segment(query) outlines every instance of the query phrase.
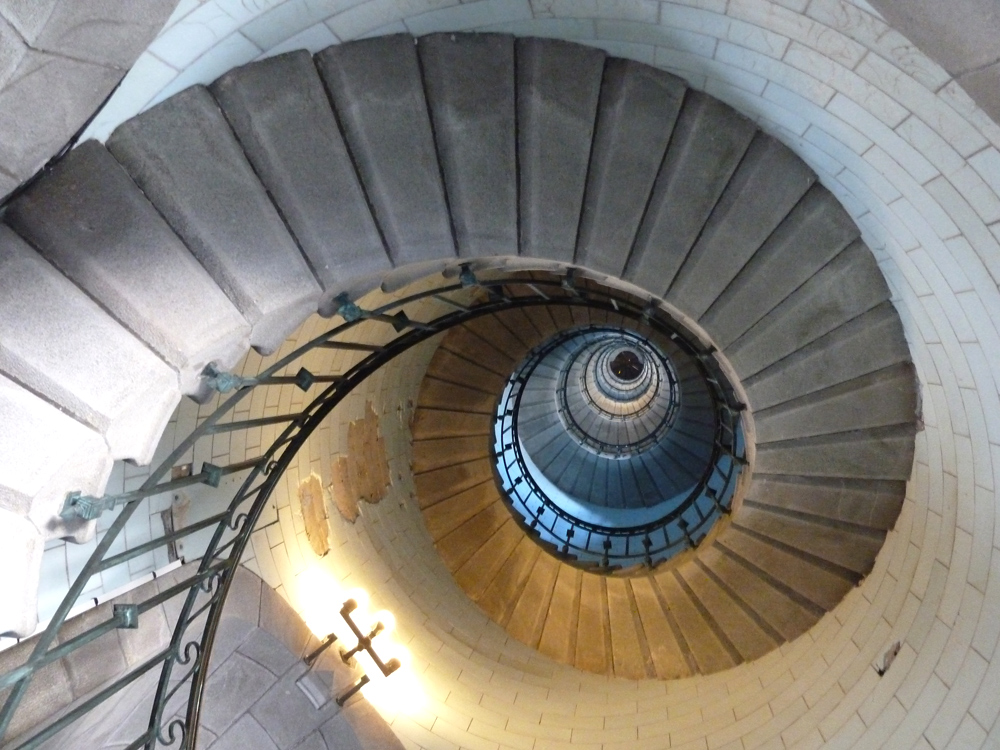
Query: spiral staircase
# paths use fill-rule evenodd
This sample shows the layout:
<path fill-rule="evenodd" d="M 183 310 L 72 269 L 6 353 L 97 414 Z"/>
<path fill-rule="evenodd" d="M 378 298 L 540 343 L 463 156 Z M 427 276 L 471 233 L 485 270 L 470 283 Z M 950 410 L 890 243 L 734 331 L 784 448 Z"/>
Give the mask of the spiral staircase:
<path fill-rule="evenodd" d="M 503 476 L 493 424 L 504 416 L 495 407 L 507 380 L 533 349 L 562 331 L 630 325 L 619 314 L 570 310 L 554 305 L 497 314 L 453 330 L 442 340 L 423 381 L 413 425 L 415 483 L 425 523 L 446 565 L 465 592 L 512 636 L 557 660 L 590 671 L 624 677 L 666 679 L 721 670 L 762 655 L 807 630 L 869 571 L 901 504 L 908 459 L 905 436 L 912 435 L 915 407 L 912 368 L 906 361 L 801 394 L 779 384 L 778 398 L 758 420 L 758 462 L 770 462 L 745 485 L 734 513 L 690 538 L 665 562 L 608 568 L 586 563 L 545 538 L 529 516 L 512 508 L 513 489 Z M 647 466 L 657 467 L 660 480 L 637 472 L 634 459 L 612 458 L 599 494 L 588 496 L 599 460 L 567 427 L 552 393 L 532 401 L 526 385 L 521 442 L 539 458 L 534 468 L 558 481 L 567 471 L 566 492 L 589 503 L 641 507 L 674 494 L 679 479 L 693 479 L 701 470 L 715 430 L 692 431 L 691 425 L 713 425 L 713 415 L 703 377 L 674 345 L 682 408 L 668 439 L 646 452 Z M 843 325 L 805 349 L 807 356 L 833 359 L 862 328 Z M 823 463 L 819 446 L 831 446 L 832 461 Z M 894 467 L 891 459 L 894 443 L 903 444 Z M 540 379 L 558 382 L 558 375 L 546 370 Z M 885 418 L 874 413 L 876 403 L 888 407 Z M 654 332 L 640 324 L 633 329 L 652 338 Z M 848 513 L 848 508 L 863 509 L 872 515 Z"/>
<path fill-rule="evenodd" d="M 10 575 L 2 595 L 19 606 L 3 614 L 0 631 L 31 631 L 38 566 L 45 538 L 92 535 L 93 524 L 68 527 L 59 514 L 68 489 L 101 494 L 113 458 L 146 461 L 180 396 L 203 397 L 206 364 L 230 365 L 248 345 L 270 352 L 312 311 L 333 316 L 345 299 L 381 281 L 389 289 L 443 269 L 513 266 L 564 275 L 569 266 L 580 270 L 579 286 L 617 285 L 671 313 L 727 374 L 744 402 L 748 467 L 728 515 L 664 564 L 603 571 L 584 568 L 546 548 L 513 513 L 496 475 L 495 404 L 519 362 L 552 336 L 580 326 L 621 326 L 658 340 L 638 322 L 556 304 L 496 314 L 447 333 L 423 382 L 413 427 L 415 480 L 427 527 L 454 579 L 508 633 L 553 658 L 595 673 L 662 679 L 714 672 L 760 656 L 808 629 L 866 575 L 898 513 L 911 467 L 919 406 L 908 348 L 879 268 L 846 213 L 796 156 L 727 106 L 664 72 L 572 43 L 501 35 L 441 34 L 417 39 L 400 35 L 343 44 L 315 55 L 295 52 L 235 69 L 208 87 L 194 86 L 122 125 L 105 145 L 90 141 L 72 150 L 6 208 L 0 233 L 0 318 L 4 319 L 0 415 L 29 425 L 52 452 L 19 466 L 23 436 L 2 446 L 13 460 L 0 490 L 0 554 Z M 683 489 L 685 473 L 709 441 L 697 391 L 704 377 L 664 339 L 680 385 L 680 413 L 665 434 L 675 442 L 673 470 L 648 480 Z M 559 426 L 543 415 L 535 449 L 541 468 L 561 477 L 574 466 L 541 454 Z M 612 495 L 644 505 L 651 487 L 637 483 Z M 94 340 L 115 342 L 113 360 L 87 355 Z M 32 334 L 44 305 L 45 344 Z"/>

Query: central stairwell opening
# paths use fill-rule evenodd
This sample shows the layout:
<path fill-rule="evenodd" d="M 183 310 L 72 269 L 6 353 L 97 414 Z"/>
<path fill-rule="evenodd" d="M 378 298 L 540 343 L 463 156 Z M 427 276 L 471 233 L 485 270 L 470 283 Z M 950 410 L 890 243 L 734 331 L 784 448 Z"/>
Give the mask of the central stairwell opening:
<path fill-rule="evenodd" d="M 722 515 L 729 513 L 741 466 L 746 462 L 739 416 L 743 407 L 718 367 L 711 367 L 712 357 L 661 318 L 643 334 L 626 326 L 627 317 L 621 326 L 591 324 L 562 331 L 532 350 L 511 374 L 495 411 L 494 448 L 498 481 L 520 523 L 551 553 L 584 568 L 620 569 L 640 565 L 651 568 L 685 550 L 696 547 Z M 525 313 L 531 321 L 540 311 L 535 310 Z"/>

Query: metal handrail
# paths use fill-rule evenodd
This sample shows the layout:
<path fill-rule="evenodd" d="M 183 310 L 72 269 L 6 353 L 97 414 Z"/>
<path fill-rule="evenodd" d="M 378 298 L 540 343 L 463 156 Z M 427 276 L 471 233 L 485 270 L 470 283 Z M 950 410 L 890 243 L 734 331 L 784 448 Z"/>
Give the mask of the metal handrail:
<path fill-rule="evenodd" d="M 196 571 L 166 590 L 132 606 L 131 616 L 138 616 L 167 599 L 187 593 L 167 648 L 135 667 L 44 727 L 37 727 L 17 739 L 16 750 L 34 749 L 151 670 L 161 669 L 147 728 L 127 748 L 179 747 L 189 750 L 195 746 L 208 661 L 227 595 L 250 535 L 287 467 L 318 426 L 351 392 L 389 361 L 440 332 L 482 316 L 517 307 L 556 305 L 592 307 L 658 325 L 657 316 L 648 317 L 656 301 L 578 284 L 571 270 L 564 277 L 528 278 L 512 275 L 481 280 L 465 265 L 457 281 L 399 298 L 366 312 L 344 297 L 335 313 L 344 320 L 277 361 L 254 378 L 246 379 L 207 367 L 204 382 L 227 396 L 151 473 L 138 490 L 97 499 L 70 492 L 63 512 L 67 517 L 95 518 L 108 509 L 121 508 L 46 626 L 36 638 L 30 655 L 24 665 L 0 676 L 0 690 L 10 689 L 0 711 L 0 744 L 5 742 L 13 720 L 38 670 L 125 623 L 117 615 L 85 630 L 71 641 L 55 646 L 58 633 L 80 600 L 92 575 L 216 525 L 215 530 Z M 297 411 L 265 418 L 267 424 L 282 428 L 275 439 L 253 459 L 220 467 L 205 462 L 198 474 L 180 479 L 163 481 L 200 441 L 222 431 L 246 430 L 264 423 L 261 419 L 232 420 L 235 407 L 257 389 L 292 385 L 305 392 L 324 386 L 310 403 Z M 218 489 L 222 475 L 249 472 L 222 512 L 195 524 L 172 531 L 132 549 L 112 554 L 111 548 L 144 498 L 197 483 Z M 291 371 L 308 352 L 322 348 L 359 352 L 360 359 L 341 372 L 313 373 L 301 367 L 295 375 Z M 411 320 L 404 309 L 433 298 L 450 310 L 430 321 Z M 345 334 L 390 331 L 392 338 L 382 345 L 343 340 Z M 187 705 L 182 718 L 163 717 L 167 702 L 187 688 Z"/>
<path fill-rule="evenodd" d="M 557 396 L 559 412 L 568 428 L 580 441 L 600 454 L 620 456 L 624 453 L 637 453 L 657 443 L 674 421 L 679 407 L 677 396 L 678 385 L 673 367 L 665 355 L 657 350 L 653 355 L 657 357 L 659 367 L 655 369 L 655 384 L 651 387 L 660 389 L 659 368 L 666 374 L 668 395 L 667 407 L 655 428 L 642 438 L 625 446 L 606 442 L 593 437 L 574 417 L 567 400 L 568 379 L 573 362 L 580 352 L 575 353 L 560 374 Z M 596 325 L 581 328 L 568 332 L 546 345 L 544 354 L 540 351 L 538 360 L 529 360 L 522 368 L 525 378 L 529 376 L 528 366 L 532 370 L 553 350 L 566 340 L 590 332 L 599 333 L 610 330 L 605 326 Z M 649 403 L 629 415 L 613 415 L 595 401 L 587 385 L 585 381 L 581 385 L 581 392 L 588 403 L 597 411 L 611 420 L 635 419 L 654 408 L 655 399 L 650 399 Z M 597 353 L 592 353 L 584 367 L 585 376 L 593 366 L 592 362 Z"/>

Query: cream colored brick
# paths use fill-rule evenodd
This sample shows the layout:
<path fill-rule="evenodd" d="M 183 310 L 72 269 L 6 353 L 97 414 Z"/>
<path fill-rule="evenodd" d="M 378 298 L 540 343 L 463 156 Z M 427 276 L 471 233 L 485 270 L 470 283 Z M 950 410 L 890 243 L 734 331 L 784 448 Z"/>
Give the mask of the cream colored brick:
<path fill-rule="evenodd" d="M 859 708 L 857 713 L 867 726 L 872 726 L 890 701 L 896 700 L 895 694 L 906 679 L 917 657 L 916 652 L 907 644 L 903 644 L 890 669 L 880 678 L 875 687 Z M 892 643 L 888 641 L 878 652 L 878 656 L 871 665 L 872 670 L 876 666 L 882 667 L 882 652 L 888 650 Z"/>
<path fill-rule="evenodd" d="M 809 710 L 782 732 L 781 736 L 787 747 L 792 747 L 801 742 L 807 743 L 810 736 L 820 735 L 818 728 L 819 723 L 834 710 L 843 698 L 845 694 L 838 684 L 834 683 L 823 696 L 809 705 Z"/>
<path fill-rule="evenodd" d="M 997 718 L 1000 714 L 1000 661 L 997 657 L 997 652 L 985 656 L 990 660 L 983 677 L 975 698 L 970 706 L 969 713 L 974 718 L 984 727 L 992 727 L 997 723 Z"/>
<path fill-rule="evenodd" d="M 880 714 L 877 719 L 857 741 L 855 747 L 859 749 L 876 750 L 889 746 L 889 738 L 906 716 L 906 711 L 898 701 L 893 699 Z"/>
<path fill-rule="evenodd" d="M 393 731 L 399 736 L 415 743 L 425 750 L 459 750 L 459 746 L 439 735 L 433 733 L 404 716 L 398 716 L 392 723 Z"/>
<path fill-rule="evenodd" d="M 949 635 L 949 629 L 939 621 L 935 621 L 926 639 L 906 677 L 896 694 L 897 697 L 904 706 L 912 710 L 916 700 L 929 681 L 943 684 L 933 671 L 942 654 Z"/>
<path fill-rule="evenodd" d="M 969 651 L 958 675 L 947 696 L 925 732 L 927 738 L 934 747 L 943 747 L 948 743 L 966 714 L 979 688 L 987 667 L 986 661 L 974 651 Z"/>
<path fill-rule="evenodd" d="M 1000 635 L 1000 555 L 994 554 L 990 561 L 989 579 L 986 586 L 986 596 L 983 601 L 983 608 L 979 615 L 979 622 L 976 626 L 976 631 L 972 638 L 972 647 L 981 654 L 991 654 L 996 646 L 997 640 Z"/>
<path fill-rule="evenodd" d="M 860 720 L 856 712 L 878 681 L 878 677 L 874 670 L 866 670 L 857 682 L 849 685 L 840 685 L 845 691 L 844 699 L 819 725 L 820 732 L 826 737 L 831 737 L 840 731 L 842 727 L 854 718 Z"/>
<path fill-rule="evenodd" d="M 860 648 L 858 656 L 844 672 L 838 683 L 846 690 L 848 686 L 863 680 L 873 664 L 880 660 L 884 651 L 888 648 L 891 642 L 891 628 L 884 620 L 880 620 L 869 639 L 863 642 Z"/>
<path fill-rule="evenodd" d="M 744 747 L 748 750 L 752 748 L 783 747 L 784 744 L 780 735 L 783 731 L 807 713 L 809 709 L 802 698 L 798 698 L 779 709 L 772 705 L 772 718 L 765 724 L 758 728 L 745 733 L 741 737 Z"/>
<path fill-rule="evenodd" d="M 961 750 L 964 748 L 969 748 L 984 747 L 987 739 L 987 733 L 972 717 L 967 715 L 964 718 L 947 746 L 947 750 Z"/>
<path fill-rule="evenodd" d="M 660 737 L 644 740 L 640 746 L 645 750 L 668 750 L 673 748 L 668 734 Z M 634 750 L 637 741 L 633 740 L 618 742 L 605 742 L 602 746 L 602 750 Z"/>
<path fill-rule="evenodd" d="M 995 506 L 995 493 L 976 486 L 975 491 L 975 529 L 973 537 L 968 581 L 980 591 L 985 593 L 991 561 L 995 553 L 992 544 L 996 532 L 994 515 L 993 511 Z"/>
<path fill-rule="evenodd" d="M 584 742 L 580 743 L 573 743 L 559 740 L 541 739 L 537 739 L 535 746 L 535 750 L 603 750 L 601 743 Z"/>
<path fill-rule="evenodd" d="M 681 745 L 699 740 L 707 742 L 707 735 L 728 730 L 737 723 L 731 710 L 727 712 L 721 712 L 692 727 L 675 730 L 670 732 L 671 745 Z M 643 740 L 643 731 L 640 727 L 640 740 Z"/>
<path fill-rule="evenodd" d="M 973 586 L 966 584 L 958 613 L 941 657 L 935 669 L 935 673 L 939 676 L 946 685 L 952 685 L 957 675 L 971 642 L 983 603 L 983 595 Z"/>
<path fill-rule="evenodd" d="M 931 718 L 940 706 L 947 693 L 947 689 L 936 676 L 932 676 L 920 692 L 914 703 L 910 708 L 894 734 L 893 741 L 904 747 L 913 747 L 917 746 Z"/>

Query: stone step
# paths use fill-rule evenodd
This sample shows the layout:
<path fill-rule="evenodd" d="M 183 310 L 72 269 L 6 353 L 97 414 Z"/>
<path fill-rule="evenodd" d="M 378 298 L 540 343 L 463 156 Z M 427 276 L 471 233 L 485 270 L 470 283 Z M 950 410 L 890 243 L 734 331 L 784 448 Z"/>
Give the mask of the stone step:
<path fill-rule="evenodd" d="M 662 341 L 654 342 L 660 347 L 669 358 L 673 366 L 679 384 L 683 384 L 691 380 L 701 381 L 701 372 L 695 360 L 684 352 L 679 347 L 673 346 L 668 348 L 664 346 Z"/>
<path fill-rule="evenodd" d="M 552 393 L 540 393 L 526 394 L 522 399 L 518 416 L 518 423 L 519 429 L 534 431 L 544 429 L 561 422 Z"/>
<path fill-rule="evenodd" d="M 414 466 L 414 483 L 418 501 L 421 507 L 427 507 L 437 502 L 493 478 L 493 461 L 491 457 L 485 456 L 463 462 L 453 463 L 433 469 L 420 471 Z"/>
<path fill-rule="evenodd" d="M 525 354 L 538 345 L 548 336 L 535 324 L 524 308 L 516 308 L 511 310 L 500 313 L 495 316 L 499 323 L 505 327 L 519 342 Z"/>
<path fill-rule="evenodd" d="M 606 580 L 603 576 L 583 572 L 580 582 L 579 600 L 574 661 L 576 667 L 596 674 L 613 674 L 613 659 L 611 650 L 609 616 L 607 598 Z"/>
<path fill-rule="evenodd" d="M 646 655 L 648 648 L 645 636 L 628 579 L 605 577 L 613 670 L 614 676 L 639 680 L 656 676 Z"/>
<path fill-rule="evenodd" d="M 816 174 L 789 149 L 771 136 L 757 133 L 664 298 L 697 319 L 710 307 L 746 263 L 776 229 L 816 180 Z"/>
<path fill-rule="evenodd" d="M 554 400 L 551 394 L 536 393 L 531 400 L 526 399 L 522 401 L 517 423 L 521 439 L 529 451 L 544 447 L 549 436 L 556 435 L 555 431 L 565 432 L 565 428 L 558 412 L 555 408 Z M 545 431 L 546 438 L 539 437 Z"/>
<path fill-rule="evenodd" d="M 398 34 L 331 46 L 316 55 L 316 63 L 329 91 L 348 146 L 353 156 L 380 228 L 388 244 L 390 257 L 396 266 L 456 257 L 455 243 L 414 39 L 408 35 Z"/>
<path fill-rule="evenodd" d="M 713 442 L 704 440 L 702 434 L 695 437 L 684 433 L 679 430 L 672 430 L 663 444 L 664 450 L 670 454 L 677 462 L 691 468 L 692 471 L 699 474 L 704 469 L 712 451 Z"/>
<path fill-rule="evenodd" d="M 918 410 L 915 372 L 912 364 L 904 362 L 810 394 L 755 413 L 754 420 L 758 444 L 857 429 L 880 427 L 898 424 L 913 424 Z"/>
<path fill-rule="evenodd" d="M 533 369 L 530 379 L 523 389 L 524 397 L 530 396 L 534 401 L 553 396 L 558 384 L 561 374 L 561 368 L 553 365 L 553 360 L 547 357 Z"/>
<path fill-rule="evenodd" d="M 547 305 L 541 305 L 521 308 L 525 315 L 531 322 L 545 340 L 562 330 L 562 326 L 555 321 L 550 311 L 551 307 Z"/>
<path fill-rule="evenodd" d="M 732 525 L 717 537 L 717 544 L 736 557 L 742 565 L 774 580 L 794 594 L 798 598 L 809 602 L 813 607 L 828 611 L 833 608 L 854 585 L 856 580 L 817 564 L 767 541 L 762 540 Z"/>
<path fill-rule="evenodd" d="M 432 376 L 427 376 L 422 383 L 418 401 L 421 406 L 439 409 L 447 409 L 491 415 L 494 411 L 497 396 L 495 391 L 489 391 L 444 381 Z"/>
<path fill-rule="evenodd" d="M 247 156 L 305 254 L 325 293 L 320 309 L 328 308 L 333 297 L 343 291 L 355 292 L 372 288 L 391 266 L 384 243 L 331 108 L 330 102 L 310 53 L 299 50 L 240 67 L 221 77 L 210 88 L 237 136 Z"/>
<path fill-rule="evenodd" d="M 558 486 L 564 473 L 575 467 L 582 456 L 583 449 L 569 436 L 561 425 L 556 425 L 528 438 L 521 437 L 526 451 L 536 465 L 548 479 Z"/>
<path fill-rule="evenodd" d="M 716 417 L 716 407 L 711 398 L 705 394 L 697 399 L 689 398 L 683 400 L 674 423 L 675 429 L 698 438 L 712 439 Z"/>
<path fill-rule="evenodd" d="M 513 529 L 521 534 L 504 503 L 498 499 L 496 501 L 474 515 L 454 530 L 435 542 L 435 546 L 440 554 L 447 568 L 454 574 L 469 560 L 482 549 L 487 540 L 491 539 L 500 528 L 506 525 L 508 529 L 501 539 L 510 541 L 513 537 Z M 466 577 L 462 579 L 468 582 L 472 578 Z"/>
<path fill-rule="evenodd" d="M 415 473 L 420 473 L 465 463 L 488 457 L 491 440 L 486 438 L 474 439 L 467 437 L 454 437 L 414 442 L 412 466 Z"/>
<path fill-rule="evenodd" d="M 909 352 L 898 315 L 891 302 L 883 302 L 867 312 L 853 319 L 749 378 L 743 381 L 752 407 L 756 410 L 763 411 L 777 404 L 910 360 Z"/>
<path fill-rule="evenodd" d="M 411 426 L 411 433 L 414 440 L 418 440 L 449 437 L 472 436 L 491 436 L 493 417 L 489 415 L 459 411 L 427 408 L 422 405 L 415 413 Z"/>
<path fill-rule="evenodd" d="M 814 184 L 762 246 L 749 260 L 698 322 L 710 333 L 717 346 L 723 349 L 745 332 L 830 261 L 851 242 L 858 238 L 859 230 L 833 195 L 819 184 Z"/>
<path fill-rule="evenodd" d="M 870 250 L 860 240 L 849 246 L 731 345 L 726 352 L 739 377 L 748 378 L 889 299 L 889 290 Z"/>
<path fill-rule="evenodd" d="M 744 566 L 721 545 L 713 544 L 700 550 L 697 561 L 724 586 L 732 592 L 737 592 L 742 603 L 754 611 L 757 618 L 782 636 L 786 640 L 793 640 L 814 624 L 822 610 L 790 596 L 787 591 L 773 585 L 772 581 L 758 574 L 759 570 Z"/>
<path fill-rule="evenodd" d="M 699 481 L 706 467 L 704 459 L 707 454 L 704 449 L 697 453 L 693 453 L 678 445 L 676 437 L 669 437 L 662 447 L 662 453 L 656 456 L 655 461 L 664 471 L 668 472 L 681 489 L 687 488 Z"/>
<path fill-rule="evenodd" d="M 105 440 L 99 433 L 74 419 L 6 377 L 0 375 L 0 423 L 7 426 L 18 425 L 18 429 L 0 429 L 0 454 L 6 459 L 0 469 L 0 507 L 30 519 L 46 539 L 77 535 L 80 541 L 86 541 L 92 533 L 92 525 L 77 521 L 67 522 L 59 517 L 69 488 L 87 494 L 100 496 L 110 474 L 113 462 Z M 36 450 L 37 446 L 45 446 L 46 450 Z"/>
<path fill-rule="evenodd" d="M 576 665 L 576 655 L 583 571 L 563 563 L 557 562 L 557 570 L 544 623 L 537 647 L 540 652 L 564 664 Z"/>
<path fill-rule="evenodd" d="M 517 140 L 519 175 L 519 212 L 521 253 L 526 256 L 544 258 L 571 263 L 574 256 L 606 54 L 597 49 L 558 40 L 523 38 L 516 41 L 517 67 Z"/>
<path fill-rule="evenodd" d="M 641 285 L 662 296 L 667 291 L 740 162 L 757 129 L 755 124 L 721 102 L 701 92 L 690 90 L 687 94 L 646 212 L 625 271 L 625 278 Z"/>
<path fill-rule="evenodd" d="M 0 225 L 0 369 L 81 422 L 103 434 L 113 459 L 130 459 L 143 464 L 150 462 L 161 434 L 181 397 L 177 373 L 7 228 Z"/>
<path fill-rule="evenodd" d="M 193 86 L 120 125 L 107 141 L 107 146 L 251 325 L 251 344 L 263 353 L 271 353 L 318 307 L 321 290 L 300 249 L 245 156 L 216 101 L 204 86 Z"/>
<path fill-rule="evenodd" d="M 683 649 L 690 654 L 698 669 L 705 674 L 729 668 L 738 663 L 739 657 L 729 644 L 723 641 L 712 625 L 711 617 L 697 599 L 684 580 L 673 568 L 655 572 L 652 577 L 666 604 L 672 620 L 676 625 Z"/>
<path fill-rule="evenodd" d="M 619 276 L 624 268 L 644 214 L 650 193 L 683 101 L 686 87 L 682 79 L 642 63 L 612 58 L 605 65 L 577 245 L 574 262 L 601 272 Z"/>
<path fill-rule="evenodd" d="M 487 315 L 470 321 L 463 326 L 482 339 L 489 345 L 498 350 L 502 356 L 516 364 L 520 363 L 530 348 L 523 343 L 506 325 L 506 321 L 502 322 L 499 315 Z"/>
<path fill-rule="evenodd" d="M 778 542 L 788 547 L 794 548 L 863 576 L 870 572 L 876 556 L 885 538 L 883 533 L 854 527 L 837 526 L 806 516 L 758 505 L 752 501 L 745 501 L 734 515 L 734 523 Z"/>
<path fill-rule="evenodd" d="M 756 470 L 766 474 L 784 474 L 801 476 L 885 480 L 905 480 L 910 478 L 913 462 L 915 424 L 907 424 L 838 433 L 834 434 L 769 443 L 758 447 L 756 455 Z"/>
<path fill-rule="evenodd" d="M 573 316 L 572 309 L 568 306 L 560 304 L 554 304 L 547 308 L 555 324 L 560 331 L 574 327 L 576 323 Z M 552 295 L 552 290 L 546 290 L 546 294 Z"/>
<path fill-rule="evenodd" d="M 634 460 L 627 461 L 617 461 L 611 466 L 612 470 L 616 469 L 619 476 L 618 482 L 622 488 L 622 495 L 620 499 L 621 507 L 630 508 L 649 507 L 656 504 L 672 493 L 672 485 L 665 487 L 659 486 L 654 477 L 647 469 L 643 462 Z"/>
<path fill-rule="evenodd" d="M 640 461 L 651 476 L 655 484 L 659 489 L 662 497 L 667 497 L 687 491 L 693 481 L 677 462 L 655 456 L 650 454 L 643 453 L 637 456 L 635 460 Z"/>
<path fill-rule="evenodd" d="M 496 395 L 502 393 L 506 384 L 507 378 L 496 373 L 476 361 L 455 354 L 447 350 L 439 350 L 432 359 L 427 370 L 427 374 L 436 377 L 458 384 L 476 388 L 480 390 L 487 390 Z"/>
<path fill-rule="evenodd" d="M 470 257 L 518 254 L 518 218 L 514 38 L 508 35 L 439 33 L 419 38 L 417 46 L 442 176 L 444 180 L 459 256 Z"/>
<path fill-rule="evenodd" d="M 291 53 L 230 73 L 212 87 L 226 114 L 205 87 L 194 86 L 119 128 L 109 143 L 143 190 L 100 144 L 83 144 L 11 206 L 7 220 L 97 303 L 70 292 L 70 310 L 101 306 L 166 361 L 165 366 L 118 327 L 101 338 L 133 342 L 139 380 L 148 362 L 179 370 L 183 389 L 194 389 L 206 356 L 224 361 L 249 341 L 265 351 L 318 305 L 329 314 L 334 291 L 355 290 L 396 265 L 386 290 L 464 256 L 501 255 L 557 258 L 667 289 L 684 311 L 724 329 L 762 426 L 755 482 L 738 518 L 689 562 L 628 578 L 600 576 L 561 563 L 524 533 L 499 494 L 490 457 L 493 403 L 513 367 L 538 341 L 567 326 L 620 323 L 622 315 L 580 308 L 518 309 L 471 322 L 453 333 L 428 372 L 413 425 L 413 468 L 419 503 L 448 570 L 508 632 L 566 662 L 607 675 L 670 678 L 727 668 L 801 632 L 855 583 L 875 558 L 873 544 L 891 524 L 912 462 L 913 397 L 899 394 L 909 376 L 905 342 L 875 263 L 853 228 L 804 166 L 735 112 L 662 72 L 577 45 L 496 35 L 394 36 L 341 44 L 320 54 L 317 72 L 306 53 Z M 110 463 L 107 439 L 16 384 L 0 378 L 0 419 L 19 428 L 0 448 L 25 464 L 0 475 L 1 510 L 23 527 L 8 544 L 31 560 L 39 538 L 89 533 L 93 526 L 52 525 L 68 486 L 100 494 Z M 599 460 L 568 438 L 541 445 L 573 490 L 626 504 L 685 487 L 680 469 L 653 452 L 624 461 Z M 712 406 L 695 361 L 659 334 L 650 334 L 676 362 L 684 402 L 668 445 L 681 465 L 708 454 Z M 112 424 L 128 411 L 127 397 L 94 405 L 72 387 L 71 372 L 53 367 L 46 396 L 89 423 Z M 553 382 L 550 367 L 531 388 L 524 416 L 548 429 L 559 419 L 541 397 Z M 45 350 L 16 352 L 39 371 Z M 158 279 L 160 259 L 188 274 Z M 54 449 L 44 456 L 21 446 L 51 440 Z M 863 523 L 849 518 L 867 500 Z M 582 272 L 579 289 L 596 288 Z M 861 319 L 881 333 L 861 332 Z M 149 322 L 171 320 L 163 332 Z"/>
<path fill-rule="evenodd" d="M 635 577 L 628 580 L 633 596 L 649 654 L 656 677 L 666 680 L 689 676 L 693 671 L 689 665 L 684 650 L 678 641 L 675 624 L 665 610 L 661 593 L 651 577 Z"/>
<path fill-rule="evenodd" d="M 0 586 L 0 596 L 5 604 L 0 613 L 0 635 L 26 637 L 33 632 L 37 624 L 37 593 L 40 567 L 45 540 L 65 538 L 84 543 L 93 537 L 96 521 L 66 520 L 59 517 L 69 488 L 97 496 L 102 495 L 110 474 L 113 461 L 102 436 L 0 374 L 0 423 L 6 427 L 0 431 L 0 454 L 5 458 L 0 467 L 0 559 L 4 572 Z"/>
<path fill-rule="evenodd" d="M 186 394 L 198 392 L 201 373 L 207 363 L 217 361 L 223 368 L 234 365 L 249 346 L 251 327 L 108 151 L 96 142 L 88 141 L 70 152 L 7 208 L 4 220 L 45 257 L 179 372 L 180 387 Z"/>
<path fill-rule="evenodd" d="M 739 600 L 733 597 L 729 591 L 702 566 L 693 561 L 678 566 L 677 571 L 703 611 L 710 618 L 713 631 L 730 652 L 736 651 L 738 661 L 750 661 L 769 652 L 783 641 L 782 637 Z"/>
<path fill-rule="evenodd" d="M 26 637 L 31 635 L 37 626 L 37 594 L 45 539 L 28 519 L 0 506 L 0 565 L 3 565 L 4 574 L 0 579 L 0 595 L 5 606 L 0 613 L 0 637 Z"/>
<path fill-rule="evenodd" d="M 502 626 L 506 627 L 514 613 L 520 597 L 525 589 L 525 585 L 543 551 L 533 540 L 522 534 L 509 556 L 496 570 L 495 575 L 483 591 L 476 603 L 496 622 Z"/>
<path fill-rule="evenodd" d="M 501 497 L 494 481 L 488 480 L 483 482 L 423 509 L 424 520 L 432 539 L 436 542 L 453 531 L 478 513 L 495 503 Z"/>
<path fill-rule="evenodd" d="M 892 528 L 899 513 L 905 492 L 904 481 L 864 480 L 839 478 L 755 474 L 746 498 L 759 505 L 801 513 L 835 522 L 886 531 Z"/>
<path fill-rule="evenodd" d="M 509 376 L 518 362 L 493 346 L 490 342 L 463 326 L 459 326 L 450 330 L 442 344 L 441 349 L 457 354 L 465 360 L 475 362 L 480 366 L 504 378 Z"/>
<path fill-rule="evenodd" d="M 586 499 L 593 496 L 603 495 L 604 485 L 596 486 L 597 460 L 582 461 L 576 468 L 575 475 L 569 478 L 564 488 L 570 496 L 580 499 Z"/>
<path fill-rule="evenodd" d="M 454 579 L 474 601 L 480 601 L 488 587 L 504 567 L 508 567 L 509 559 L 518 545 L 527 540 L 522 530 L 501 504 L 502 511 L 508 515 L 507 520 L 485 539 L 481 538 L 476 550 L 458 567 L 454 571 Z"/>

